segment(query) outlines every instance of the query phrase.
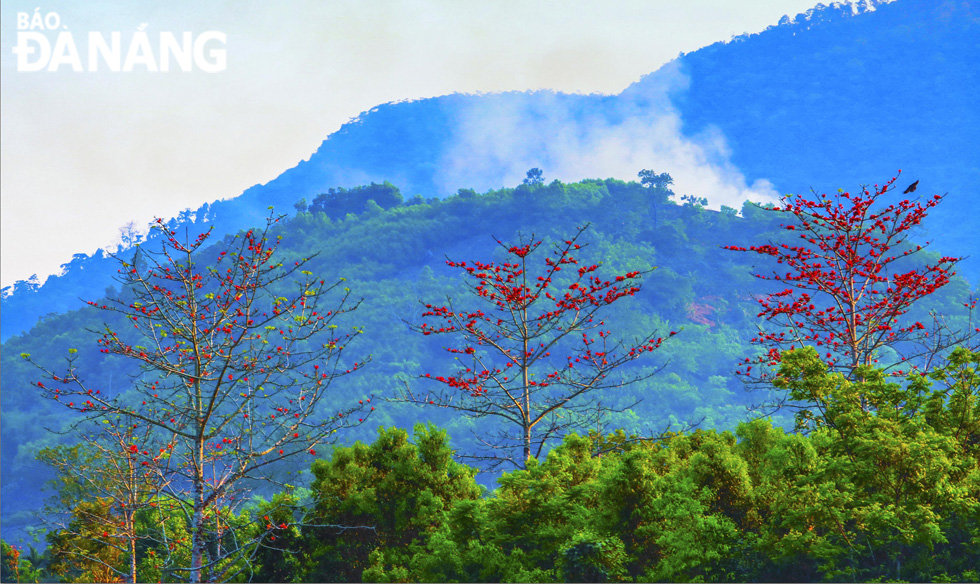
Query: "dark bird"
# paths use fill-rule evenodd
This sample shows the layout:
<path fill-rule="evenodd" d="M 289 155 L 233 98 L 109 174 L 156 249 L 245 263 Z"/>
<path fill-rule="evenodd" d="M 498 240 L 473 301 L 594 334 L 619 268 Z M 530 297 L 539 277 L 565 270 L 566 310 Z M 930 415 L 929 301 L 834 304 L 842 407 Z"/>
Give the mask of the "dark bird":
<path fill-rule="evenodd" d="M 915 191 L 919 182 L 919 180 L 917 180 L 911 184 L 907 187 L 903 193 L 903 194 L 907 194 L 911 193 Z"/>

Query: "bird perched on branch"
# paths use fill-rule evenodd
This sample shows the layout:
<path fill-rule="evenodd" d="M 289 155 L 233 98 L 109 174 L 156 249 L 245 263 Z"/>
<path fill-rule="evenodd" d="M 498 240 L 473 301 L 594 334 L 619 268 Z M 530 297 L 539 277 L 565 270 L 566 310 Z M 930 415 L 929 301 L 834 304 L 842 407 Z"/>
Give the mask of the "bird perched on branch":
<path fill-rule="evenodd" d="M 903 193 L 903 194 L 907 194 L 911 193 L 915 191 L 919 182 L 919 180 L 917 180 L 911 184 L 907 187 Z"/>

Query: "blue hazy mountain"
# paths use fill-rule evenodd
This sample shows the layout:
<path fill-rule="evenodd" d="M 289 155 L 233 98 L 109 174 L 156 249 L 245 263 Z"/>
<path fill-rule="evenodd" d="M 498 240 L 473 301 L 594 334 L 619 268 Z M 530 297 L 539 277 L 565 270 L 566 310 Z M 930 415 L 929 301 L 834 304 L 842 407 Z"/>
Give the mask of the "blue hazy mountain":
<path fill-rule="evenodd" d="M 950 193 L 918 236 L 943 254 L 974 256 L 961 264 L 961 272 L 976 286 L 980 272 L 976 223 L 980 190 L 980 66 L 980 4 L 976 1 L 899 0 L 885 4 L 865 0 L 852 4 L 822 5 L 761 32 L 720 42 L 678 58 L 614 96 L 566 95 L 547 91 L 482 95 L 456 95 L 381 105 L 359 116 L 328 137 L 310 157 L 266 184 L 254 186 L 238 196 L 186 212 L 174 222 L 214 227 L 220 235 L 260 223 L 270 205 L 289 213 L 300 199 L 310 200 L 329 189 L 391 180 L 406 197 L 442 198 L 462 188 L 483 190 L 518 184 L 528 168 L 541 167 L 549 179 L 632 178 L 644 167 L 672 174 L 684 193 L 707 198 L 712 206 L 740 207 L 737 200 L 811 189 L 825 191 L 883 182 L 902 169 L 899 187 L 920 179 L 918 194 Z M 109 285 L 116 266 L 101 255 L 76 257 L 61 274 L 42 285 L 26 280 L 3 292 L 2 339 L 30 328 L 43 315 L 77 308 L 79 298 L 98 298 Z"/>
<path fill-rule="evenodd" d="M 945 204 L 934 212 L 924 239 L 935 239 L 938 250 L 951 255 L 977 255 L 978 245 L 970 218 L 980 216 L 980 67 L 980 3 L 900 0 L 887 4 L 823 5 L 760 33 L 721 42 L 680 57 L 615 96 L 564 95 L 547 92 L 451 96 L 376 107 L 328 138 L 311 158 L 262 187 L 255 187 L 228 205 L 262 214 L 269 204 L 284 209 L 331 186 L 350 186 L 389 179 L 408 196 L 443 197 L 465 187 L 480 190 L 517 184 L 528 168 L 539 166 L 552 177 L 579 159 L 593 163 L 577 176 L 556 176 L 565 180 L 588 178 L 602 165 L 595 154 L 616 137 L 637 149 L 658 150 L 658 121 L 669 115 L 679 118 L 681 139 L 693 140 L 719 132 L 730 150 L 729 160 L 749 181 L 768 180 L 778 194 L 813 189 L 825 191 L 883 182 L 902 169 L 901 188 L 917 179 L 925 193 L 951 193 Z M 696 192 L 717 206 L 716 192 Z M 631 168 L 623 179 L 633 178 L 642 167 Z M 971 263 L 973 275 L 979 275 L 980 263 Z M 657 168 L 677 176 L 679 168 Z"/>
<path fill-rule="evenodd" d="M 859 184 L 886 180 L 902 168 L 901 189 L 919 178 L 926 194 L 949 192 L 949 198 L 930 215 L 924 236 L 943 254 L 974 256 L 962 272 L 975 286 L 980 278 L 980 238 L 975 234 L 980 208 L 980 59 L 980 3 L 919 0 L 902 0 L 878 7 L 874 12 L 852 16 L 848 6 L 815 10 L 793 22 L 786 21 L 760 34 L 713 45 L 678 59 L 691 85 L 670 95 L 682 115 L 685 133 L 697 133 L 714 126 L 724 134 L 732 151 L 731 162 L 748 176 L 765 177 L 781 192 L 815 189 L 855 188 Z M 648 86 L 656 86 L 657 72 L 626 90 L 619 99 L 641 99 Z"/>

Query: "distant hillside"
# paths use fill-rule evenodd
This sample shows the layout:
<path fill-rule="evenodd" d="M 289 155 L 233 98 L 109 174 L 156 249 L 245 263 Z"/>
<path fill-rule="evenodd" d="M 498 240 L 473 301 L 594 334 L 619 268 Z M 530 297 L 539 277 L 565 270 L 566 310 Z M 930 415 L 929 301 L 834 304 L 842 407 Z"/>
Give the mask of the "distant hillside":
<path fill-rule="evenodd" d="M 682 56 L 615 96 L 572 96 L 545 92 L 450 96 L 383 105 L 363 114 L 329 137 L 312 156 L 270 182 L 185 214 L 180 223 L 213 226 L 222 235 L 259 222 L 270 205 L 289 213 L 301 198 L 309 200 L 331 188 L 391 180 L 407 197 L 444 198 L 462 187 L 484 190 L 518 183 L 528 168 L 541 167 L 549 177 L 569 181 L 589 177 L 633 178 L 642 167 L 672 173 L 679 193 L 706 197 L 712 207 L 802 190 L 854 189 L 861 183 L 886 181 L 901 167 L 905 181 L 920 180 L 920 193 L 949 192 L 950 196 L 920 237 L 944 253 L 971 256 L 960 269 L 975 285 L 980 279 L 980 246 L 970 219 L 979 214 L 980 144 L 975 135 L 980 126 L 980 12 L 975 1 L 898 0 L 888 4 L 823 5 L 758 34 L 740 37 Z M 78 299 L 102 296 L 114 268 L 98 258 L 79 257 L 41 288 L 21 281 L 2 298 L 2 340 L 29 328 L 46 314 L 68 311 Z"/>

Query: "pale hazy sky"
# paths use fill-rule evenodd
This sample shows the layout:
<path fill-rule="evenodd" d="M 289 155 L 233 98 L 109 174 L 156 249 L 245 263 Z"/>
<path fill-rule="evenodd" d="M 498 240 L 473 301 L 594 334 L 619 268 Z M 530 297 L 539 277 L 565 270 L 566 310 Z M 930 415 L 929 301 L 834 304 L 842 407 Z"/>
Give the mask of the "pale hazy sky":
<path fill-rule="evenodd" d="M 814 0 L 445 0 L 413 1 L 332 0 L 297 2 L 105 1 L 5 2 L 0 7 L 0 112 L 3 126 L 0 135 L 0 239 L 2 286 L 38 273 L 42 280 L 77 253 L 90 253 L 115 241 L 119 227 L 132 219 L 142 224 L 218 199 L 234 197 L 250 186 L 269 181 L 310 154 L 347 120 L 380 103 L 454 93 L 548 88 L 566 92 L 616 93 L 678 55 L 745 32 L 754 33 L 813 6 Z M 121 32 L 123 56 L 141 26 L 155 46 L 162 33 L 217 31 L 226 34 L 227 67 L 221 72 L 188 71 L 150 72 L 138 64 L 132 72 L 75 72 L 68 63 L 53 71 L 17 71 L 18 12 L 33 15 L 37 7 L 39 14 L 58 13 L 59 31 L 70 31 L 83 63 L 87 63 L 88 32 Z M 56 30 L 42 32 L 55 46 Z"/>

